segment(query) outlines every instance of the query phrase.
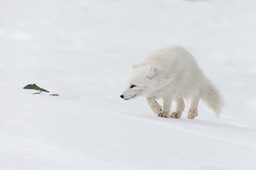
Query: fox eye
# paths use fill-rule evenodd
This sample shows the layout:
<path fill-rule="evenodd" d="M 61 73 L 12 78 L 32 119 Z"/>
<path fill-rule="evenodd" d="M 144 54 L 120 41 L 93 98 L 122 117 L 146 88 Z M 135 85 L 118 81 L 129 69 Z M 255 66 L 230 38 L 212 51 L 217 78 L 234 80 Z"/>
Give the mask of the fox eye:
<path fill-rule="evenodd" d="M 137 86 L 133 84 L 129 87 L 132 88 L 136 87 Z"/>

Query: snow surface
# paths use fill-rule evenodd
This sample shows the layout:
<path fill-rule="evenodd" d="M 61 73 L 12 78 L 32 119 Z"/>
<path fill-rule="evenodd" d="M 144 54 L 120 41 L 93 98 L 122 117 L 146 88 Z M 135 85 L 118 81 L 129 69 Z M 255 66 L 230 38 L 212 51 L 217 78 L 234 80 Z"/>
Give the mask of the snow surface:
<path fill-rule="evenodd" d="M 26 0 L 0 0 L 0 155 L 0 170 L 7 170 L 138 170 L 242 170 L 256 170 L 256 164 L 256 57 L 255 47 L 256 37 L 256 0 L 161 0 L 46 0 L 42 1 Z M 219 120 L 204 103 L 200 103 L 199 116 L 194 120 L 188 120 L 185 112 L 181 119 L 167 119 L 156 117 L 148 107 L 144 98 L 139 98 L 129 101 L 123 101 L 118 97 L 124 89 L 131 65 L 140 61 L 152 51 L 173 44 L 178 44 L 188 49 L 195 57 L 201 67 L 223 94 L 225 106 Z M 47 94 L 33 95 L 33 91 L 21 89 L 28 83 L 35 83 L 61 96 L 53 97 Z"/>

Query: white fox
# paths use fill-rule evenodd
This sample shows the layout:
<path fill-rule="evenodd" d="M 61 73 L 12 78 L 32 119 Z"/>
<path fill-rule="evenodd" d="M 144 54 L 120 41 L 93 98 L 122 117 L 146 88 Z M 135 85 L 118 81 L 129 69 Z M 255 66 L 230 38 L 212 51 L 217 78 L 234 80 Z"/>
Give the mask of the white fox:
<path fill-rule="evenodd" d="M 145 61 L 140 64 L 132 66 L 132 71 L 129 79 L 127 88 L 120 97 L 127 101 L 137 96 L 146 96 L 148 104 L 155 114 L 161 117 L 165 117 L 180 118 L 185 107 L 183 98 L 191 99 L 191 105 L 188 114 L 188 118 L 191 119 L 195 118 L 198 114 L 198 107 L 199 99 L 206 101 L 209 106 L 213 109 L 217 116 L 218 116 L 223 105 L 222 98 L 218 91 L 211 81 L 206 77 L 191 54 L 180 46 L 169 46 L 171 47 L 161 49 L 153 53 L 144 60 Z M 171 104 L 174 99 L 177 105 L 174 112 L 170 113 L 171 108 Z M 162 98 L 163 100 L 163 106 L 161 107 L 155 99 Z"/>

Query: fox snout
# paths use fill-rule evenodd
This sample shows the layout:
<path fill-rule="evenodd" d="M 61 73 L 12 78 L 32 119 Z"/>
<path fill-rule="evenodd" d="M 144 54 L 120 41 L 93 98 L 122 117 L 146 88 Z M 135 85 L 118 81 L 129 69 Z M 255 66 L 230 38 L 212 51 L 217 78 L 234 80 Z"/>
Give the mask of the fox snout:
<path fill-rule="evenodd" d="M 120 96 L 123 100 L 124 96 L 122 93 Z"/>
<path fill-rule="evenodd" d="M 134 95 L 128 95 L 124 93 L 125 94 L 121 94 L 120 97 L 121 98 L 125 100 L 129 100 L 136 97 L 135 93 Z"/>

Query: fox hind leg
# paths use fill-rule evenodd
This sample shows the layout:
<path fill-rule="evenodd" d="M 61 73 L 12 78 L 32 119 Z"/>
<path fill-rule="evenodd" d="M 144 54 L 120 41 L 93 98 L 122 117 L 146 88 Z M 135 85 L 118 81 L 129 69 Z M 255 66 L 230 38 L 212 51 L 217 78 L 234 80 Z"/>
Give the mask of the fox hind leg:
<path fill-rule="evenodd" d="M 177 106 L 176 107 L 176 111 L 174 112 L 172 112 L 171 117 L 174 118 L 180 118 L 182 114 L 182 113 L 184 110 L 185 106 L 184 101 L 182 97 L 176 97 L 175 100 Z"/>
<path fill-rule="evenodd" d="M 188 118 L 191 119 L 195 118 L 198 114 L 198 108 L 197 110 L 199 102 L 199 97 L 195 96 L 197 97 L 193 97 L 191 101 L 191 105 L 188 113 Z"/>

